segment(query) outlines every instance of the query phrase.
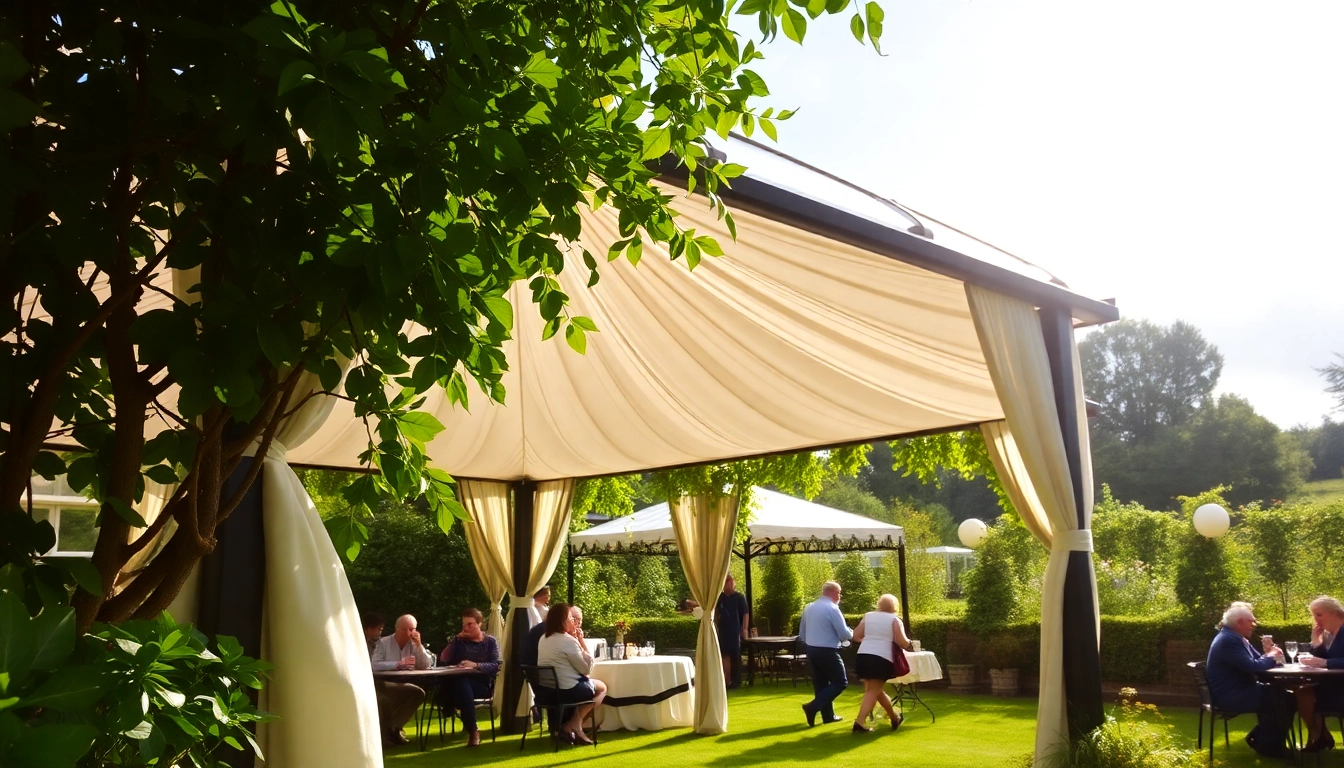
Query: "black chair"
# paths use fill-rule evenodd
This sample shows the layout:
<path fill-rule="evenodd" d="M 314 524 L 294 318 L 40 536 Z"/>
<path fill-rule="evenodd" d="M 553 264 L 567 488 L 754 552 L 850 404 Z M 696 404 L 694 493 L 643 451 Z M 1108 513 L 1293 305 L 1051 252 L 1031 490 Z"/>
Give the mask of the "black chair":
<path fill-rule="evenodd" d="M 809 680 L 810 676 L 805 650 L 799 637 L 788 652 L 775 654 L 772 660 L 775 665 L 788 672 L 792 682 L 793 687 L 797 687 L 799 679 Z"/>
<path fill-rule="evenodd" d="M 681 648 L 673 647 L 664 649 L 660 655 L 678 656 L 682 656 L 694 659 L 696 655 L 696 650 L 693 648 Z"/>
<path fill-rule="evenodd" d="M 441 701 L 437 703 L 440 736 L 441 742 L 444 737 L 444 730 L 445 720 L 449 723 L 450 733 L 455 735 L 458 716 L 456 709 L 452 703 L 445 701 Z M 491 742 L 496 742 L 496 714 L 493 697 L 493 679 L 490 694 L 486 697 L 473 699 L 473 704 L 476 709 L 488 708 L 491 726 Z"/>
<path fill-rule="evenodd" d="M 1192 671 L 1200 699 L 1199 722 L 1199 731 L 1197 739 L 1197 748 L 1202 749 L 1203 723 L 1205 711 L 1209 713 L 1209 759 L 1212 764 L 1215 733 L 1215 720 L 1221 718 L 1224 724 L 1225 746 L 1230 748 L 1228 721 L 1240 715 L 1247 714 L 1255 714 L 1255 712 L 1223 710 L 1214 705 L 1209 687 L 1205 666 L 1207 662 L 1199 661 L 1186 664 Z"/>
<path fill-rule="evenodd" d="M 555 696 L 559 689 L 558 678 L 554 667 L 544 666 L 522 665 L 524 676 L 533 692 L 535 704 L 542 709 L 550 725 L 551 734 L 557 753 L 560 745 L 560 727 L 565 721 L 565 712 L 572 707 L 596 703 L 594 699 L 560 704 Z M 598 741 L 598 729 L 595 718 L 596 706 L 590 712 L 587 718 L 592 727 L 591 737 L 595 749 Z M 529 728 L 524 731 L 520 746 L 520 751 L 524 749 Z"/>

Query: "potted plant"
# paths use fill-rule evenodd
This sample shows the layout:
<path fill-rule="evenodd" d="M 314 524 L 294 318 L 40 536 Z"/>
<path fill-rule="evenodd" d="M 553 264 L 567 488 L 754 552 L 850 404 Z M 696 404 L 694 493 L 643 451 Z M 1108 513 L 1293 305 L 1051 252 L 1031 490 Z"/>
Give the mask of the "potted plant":
<path fill-rule="evenodd" d="M 973 662 L 975 657 L 976 640 L 974 636 L 964 630 L 954 627 L 947 631 L 947 653 L 949 662 L 946 669 L 949 682 L 949 687 L 952 692 L 965 693 L 973 692 L 976 687 L 976 666 Z"/>
<path fill-rule="evenodd" d="M 1016 634 L 1004 630 L 989 636 L 983 644 L 982 656 L 989 669 L 991 681 L 991 694 L 998 696 L 1017 696 L 1020 691 L 1020 667 L 1024 644 Z"/>

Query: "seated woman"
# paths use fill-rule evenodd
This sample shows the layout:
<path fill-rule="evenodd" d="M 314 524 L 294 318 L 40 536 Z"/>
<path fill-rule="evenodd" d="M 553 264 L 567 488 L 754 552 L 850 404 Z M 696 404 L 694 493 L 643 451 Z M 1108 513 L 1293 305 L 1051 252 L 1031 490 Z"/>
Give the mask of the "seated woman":
<path fill-rule="evenodd" d="M 1312 601 L 1309 606 L 1313 621 L 1311 641 L 1311 658 L 1302 658 L 1301 663 L 1307 666 L 1334 669 L 1344 668 L 1344 641 L 1338 638 L 1344 623 L 1344 606 L 1336 598 L 1321 596 Z M 1344 685 L 1331 681 L 1300 686 L 1297 692 L 1299 715 L 1308 726 L 1309 736 L 1304 751 L 1314 752 L 1334 747 L 1334 739 L 1317 710 L 1336 712 L 1344 711 Z"/>
<path fill-rule="evenodd" d="M 872 732 L 864 723 L 876 704 L 882 706 L 888 717 L 893 731 L 898 728 L 903 718 L 895 712 L 892 702 L 884 689 L 885 682 L 894 677 L 894 643 L 907 650 L 913 649 L 911 643 L 905 632 L 901 619 L 897 617 L 898 601 L 892 594 L 883 594 L 877 601 L 876 610 L 865 614 L 854 631 L 853 640 L 860 643 L 856 659 L 856 671 L 864 686 L 864 696 L 852 730 L 856 732 Z"/>
<path fill-rule="evenodd" d="M 501 653 L 496 639 L 482 632 L 483 613 L 474 608 L 468 608 L 461 613 L 462 630 L 440 654 L 439 661 L 442 666 L 454 665 L 474 669 L 476 673 L 445 678 L 437 696 L 438 705 L 458 711 L 468 740 L 467 746 L 478 746 L 480 742 L 474 700 L 492 697 L 495 677 L 501 667 Z"/>
<path fill-rule="evenodd" d="M 569 605 L 560 603 L 552 606 L 545 618 L 545 632 L 538 645 L 538 667 L 551 667 L 555 670 L 558 686 L 553 701 L 561 705 L 590 700 L 594 702 L 575 707 L 572 716 L 561 727 L 566 738 L 575 743 L 591 744 L 582 727 L 583 720 L 606 696 L 606 686 L 601 681 L 587 677 L 594 665 L 594 659 L 583 642 L 582 633 L 575 621 Z"/>

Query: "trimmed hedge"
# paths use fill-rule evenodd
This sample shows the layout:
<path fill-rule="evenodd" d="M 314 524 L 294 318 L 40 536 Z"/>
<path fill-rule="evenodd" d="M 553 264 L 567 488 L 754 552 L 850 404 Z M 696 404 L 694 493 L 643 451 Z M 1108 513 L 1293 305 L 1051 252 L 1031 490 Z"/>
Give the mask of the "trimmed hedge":
<path fill-rule="evenodd" d="M 1214 628 L 1197 626 L 1174 616 L 1137 617 L 1121 616 L 1102 616 L 1100 658 L 1103 682 L 1130 683 L 1167 683 L 1165 650 L 1168 640 L 1189 641 L 1206 648 L 1215 633 Z M 972 633 L 962 617 L 944 616 L 911 616 L 911 636 L 921 641 L 922 648 L 935 652 L 942 664 L 969 663 L 988 669 L 990 651 L 996 652 L 1003 657 L 1000 661 L 1013 663 L 1027 675 L 1039 674 L 1039 622 L 1016 623 L 983 636 Z M 686 615 L 662 618 L 638 618 L 631 622 L 628 640 L 640 644 L 652 640 L 660 648 L 695 648 L 699 621 Z M 1310 624 L 1303 622 L 1262 622 L 1257 633 L 1273 635 L 1279 644 L 1291 639 L 1306 640 L 1310 635 Z M 592 627 L 587 630 L 588 636 L 614 639 L 615 633 L 611 627 Z M 845 662 L 852 668 L 858 644 L 853 644 L 842 651 Z M 852 627 L 858 624 L 863 614 L 845 615 L 846 623 Z"/>

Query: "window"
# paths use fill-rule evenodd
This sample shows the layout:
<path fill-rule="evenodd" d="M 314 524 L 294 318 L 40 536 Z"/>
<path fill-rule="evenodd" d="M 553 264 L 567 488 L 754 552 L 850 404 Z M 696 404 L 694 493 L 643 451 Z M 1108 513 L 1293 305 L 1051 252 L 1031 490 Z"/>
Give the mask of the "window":
<path fill-rule="evenodd" d="M 49 521 L 57 533 L 56 546 L 48 554 L 91 555 L 98 536 L 96 521 L 99 508 L 98 503 L 71 490 L 63 477 L 50 482 L 34 475 L 32 506 L 34 519 Z"/>

